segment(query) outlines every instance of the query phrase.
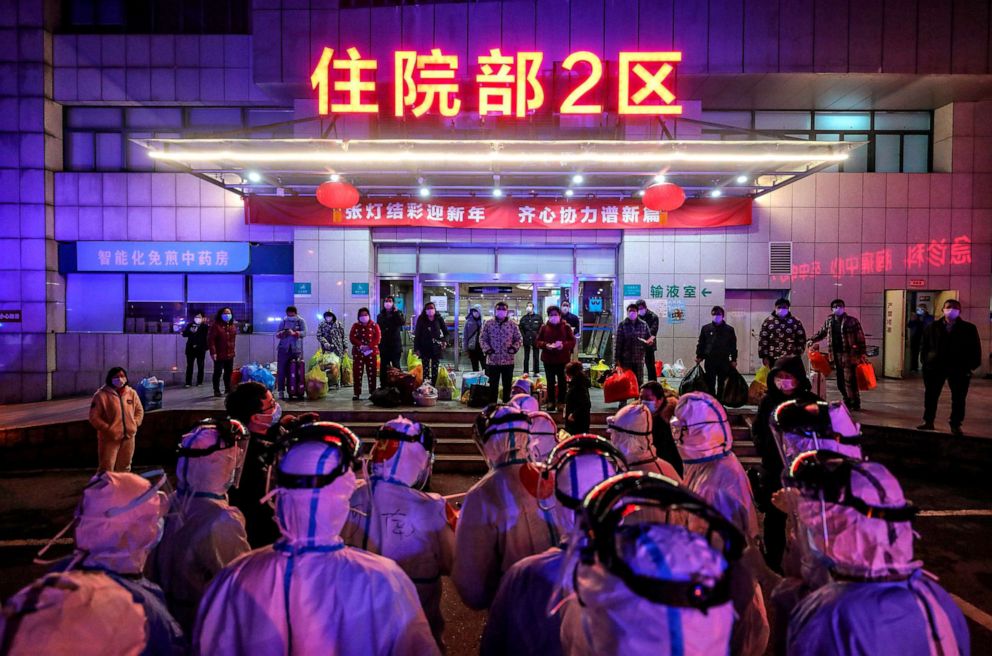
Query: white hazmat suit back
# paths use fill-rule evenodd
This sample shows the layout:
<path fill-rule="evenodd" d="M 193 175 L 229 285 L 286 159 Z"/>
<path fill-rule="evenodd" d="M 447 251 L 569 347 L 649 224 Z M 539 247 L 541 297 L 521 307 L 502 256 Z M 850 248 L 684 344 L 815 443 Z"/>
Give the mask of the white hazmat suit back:
<path fill-rule="evenodd" d="M 660 474 L 677 482 L 681 482 L 681 477 L 670 463 L 657 456 L 653 446 L 652 432 L 653 418 L 651 410 L 641 403 L 637 402 L 623 407 L 617 414 L 607 418 L 607 432 L 610 440 L 623 454 L 631 471 L 641 471 Z"/>

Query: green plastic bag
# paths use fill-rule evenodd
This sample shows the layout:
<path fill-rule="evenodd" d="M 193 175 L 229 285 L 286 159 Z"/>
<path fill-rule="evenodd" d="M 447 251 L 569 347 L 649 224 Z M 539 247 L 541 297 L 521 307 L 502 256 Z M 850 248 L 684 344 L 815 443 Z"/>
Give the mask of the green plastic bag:
<path fill-rule="evenodd" d="M 755 375 L 754 380 L 767 386 L 767 378 L 770 371 L 769 367 L 762 365 L 757 371 Z"/>
<path fill-rule="evenodd" d="M 456 388 L 454 382 L 448 372 L 446 367 L 440 367 L 437 379 L 437 389 L 448 389 L 455 390 Z"/>
<path fill-rule="evenodd" d="M 600 360 L 598 363 L 590 367 L 590 381 L 592 386 L 598 388 L 602 388 L 602 383 L 600 380 L 602 376 L 605 372 L 609 371 L 609 367 L 604 360 Z"/>
<path fill-rule="evenodd" d="M 340 373 L 341 385 L 345 386 L 353 384 L 353 366 L 352 359 L 346 354 L 341 358 Z"/>
<path fill-rule="evenodd" d="M 308 372 L 312 369 L 320 364 L 322 360 L 323 356 L 323 350 L 319 348 L 311 358 L 310 358 L 307 364 L 307 370 Z"/>
<path fill-rule="evenodd" d="M 421 359 L 416 355 L 412 349 L 408 352 L 407 361 L 407 370 L 411 370 L 418 365 L 422 364 Z"/>
<path fill-rule="evenodd" d="M 306 388 L 308 399 L 315 400 L 322 398 L 327 395 L 328 387 L 328 378 L 325 372 L 318 366 L 310 368 L 306 375 Z"/>

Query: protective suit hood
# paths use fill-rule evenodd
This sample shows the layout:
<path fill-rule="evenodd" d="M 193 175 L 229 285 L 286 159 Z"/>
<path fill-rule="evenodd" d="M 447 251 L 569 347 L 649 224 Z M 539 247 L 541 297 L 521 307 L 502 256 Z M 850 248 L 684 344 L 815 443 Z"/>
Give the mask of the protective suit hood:
<path fill-rule="evenodd" d="M 370 474 L 374 477 L 416 488 L 421 488 L 430 476 L 433 459 L 433 439 L 426 445 L 423 436 L 426 429 L 421 424 L 400 416 L 383 425 L 380 429 L 378 438 L 369 456 Z"/>
<path fill-rule="evenodd" d="M 551 415 L 542 411 L 529 412 L 531 421 L 529 446 L 532 454 L 532 459 L 537 462 L 545 461 L 557 444 L 557 425 Z"/>
<path fill-rule="evenodd" d="M 607 419 L 607 432 L 610 440 L 623 454 L 630 465 L 647 460 L 653 460 L 656 456 L 652 444 L 652 434 L 653 418 L 650 409 L 638 402 L 623 407 L 614 415 Z"/>
<path fill-rule="evenodd" d="M 179 492 L 206 496 L 223 497 L 234 484 L 242 466 L 247 445 L 248 433 L 238 422 L 232 420 L 232 434 L 235 438 L 224 434 L 224 429 L 218 423 L 206 423 L 198 426 L 184 436 L 180 446 L 176 472 L 179 484 Z"/>
<path fill-rule="evenodd" d="M 118 472 L 102 472 L 92 478 L 85 489 L 76 514 L 77 522 L 75 533 L 77 553 L 83 555 L 82 566 L 101 568 L 123 574 L 140 574 L 151 551 L 159 541 L 168 504 L 167 496 L 159 490 L 160 485 L 155 485 L 137 474 Z"/>
<path fill-rule="evenodd" d="M 491 468 L 530 460 L 529 435 L 531 418 L 513 405 L 494 406 L 494 407 L 485 411 L 482 432 L 479 437 L 483 454 Z"/>
<path fill-rule="evenodd" d="M 713 396 L 699 392 L 693 392 L 680 396 L 672 421 L 672 431 L 683 462 L 687 465 L 719 458 L 731 451 L 733 439 L 728 417 L 724 408 Z"/>

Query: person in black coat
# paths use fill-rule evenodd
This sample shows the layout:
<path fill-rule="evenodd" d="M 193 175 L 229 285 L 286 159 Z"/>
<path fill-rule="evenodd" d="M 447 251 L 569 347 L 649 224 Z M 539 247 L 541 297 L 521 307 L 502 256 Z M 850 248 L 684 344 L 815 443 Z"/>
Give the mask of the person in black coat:
<path fill-rule="evenodd" d="M 921 430 L 933 430 L 938 402 L 945 382 L 950 387 L 952 407 L 949 421 L 951 432 L 956 436 L 964 435 L 961 428 L 965 415 L 965 407 L 972 371 L 981 365 L 981 344 L 977 326 L 960 318 L 961 303 L 951 298 L 943 304 L 943 317 L 935 321 L 924 329 L 921 347 L 922 369 L 925 391 L 923 424 L 917 427 Z"/>
<path fill-rule="evenodd" d="M 771 503 L 771 496 L 782 487 L 783 461 L 771 429 L 770 420 L 776 408 L 783 403 L 793 400 L 810 403 L 822 400 L 813 392 L 801 356 L 788 356 L 778 360 L 768 374 L 768 391 L 760 403 L 751 428 L 752 439 L 761 458 L 764 477 L 761 487 L 755 489 L 756 502 L 765 515 L 764 532 L 765 559 L 769 567 L 780 572 L 786 541 L 785 530 L 787 517 Z"/>
<path fill-rule="evenodd" d="M 523 368 L 524 374 L 530 374 L 531 357 L 533 364 L 533 371 L 536 377 L 540 372 L 539 361 L 539 350 L 535 344 L 536 339 L 543 322 L 540 315 L 534 312 L 534 307 L 532 303 L 528 303 L 526 307 L 526 312 L 520 319 L 518 323 L 521 333 L 523 341 L 523 353 L 524 351 Z"/>
<path fill-rule="evenodd" d="M 415 327 L 414 342 L 414 350 L 416 355 L 421 358 L 423 365 L 423 376 L 425 381 L 430 381 L 431 385 L 436 386 L 440 360 L 443 354 L 448 338 L 448 332 L 445 322 L 437 311 L 434 303 L 428 302 L 419 316 Z"/>
<path fill-rule="evenodd" d="M 712 322 L 702 326 L 696 348 L 696 363 L 704 362 L 704 377 L 713 395 L 718 399 L 722 399 L 726 382 L 731 368 L 736 369 L 738 353 L 736 334 L 734 328 L 725 323 L 725 311 L 721 306 L 716 306 L 711 309 Z"/>
<path fill-rule="evenodd" d="M 571 327 L 575 338 L 575 350 L 581 349 L 581 342 L 582 336 L 580 330 L 580 320 L 578 316 L 570 311 L 570 301 L 566 299 L 561 302 L 560 307 L 562 320 Z"/>
<path fill-rule="evenodd" d="M 650 335 L 656 339 L 649 345 L 645 345 L 644 352 L 644 359 L 646 370 L 648 380 L 653 381 L 657 380 L 657 375 L 655 361 L 655 355 L 657 348 L 657 336 L 660 325 L 660 320 L 657 314 L 649 309 L 645 300 L 641 299 L 637 301 L 638 313 L 639 318 L 648 324 Z"/>
<path fill-rule="evenodd" d="M 402 351 L 402 329 L 405 323 L 404 314 L 395 307 L 394 297 L 388 295 L 383 302 L 383 309 L 378 315 L 376 321 L 379 326 L 381 334 L 381 340 L 379 346 L 380 368 L 380 378 L 383 388 L 387 383 L 386 371 L 391 367 L 401 368 L 400 362 Z"/>
<path fill-rule="evenodd" d="M 684 476 L 684 466 L 681 456 L 675 443 L 670 424 L 678 397 L 674 392 L 667 391 L 659 381 L 648 381 L 640 387 L 640 401 L 652 412 L 652 440 L 656 455 L 670 464 L 680 476 Z"/>
<path fill-rule="evenodd" d="M 573 435 L 589 432 L 591 423 L 591 402 L 589 390 L 590 382 L 584 372 L 582 363 L 573 360 L 565 366 L 565 376 L 567 383 L 567 390 L 565 398 L 565 431 Z"/>
<path fill-rule="evenodd" d="M 203 312 L 198 311 L 193 316 L 192 321 L 185 326 L 181 334 L 186 338 L 185 352 L 187 361 L 184 387 L 188 388 L 192 386 L 193 365 L 196 364 L 197 372 L 196 386 L 202 385 L 204 378 L 204 365 L 207 348 L 207 341 L 208 325 L 204 323 L 205 319 Z"/>

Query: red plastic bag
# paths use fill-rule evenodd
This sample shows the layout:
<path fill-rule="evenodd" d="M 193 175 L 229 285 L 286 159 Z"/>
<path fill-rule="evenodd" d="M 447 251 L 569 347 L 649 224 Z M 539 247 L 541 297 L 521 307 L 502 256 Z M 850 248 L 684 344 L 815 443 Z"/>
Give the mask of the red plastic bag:
<path fill-rule="evenodd" d="M 242 380 L 242 374 L 240 368 L 235 368 L 231 376 L 231 387 L 232 389 L 238 386 Z"/>
<path fill-rule="evenodd" d="M 639 388 L 636 377 L 632 371 L 618 368 L 616 372 L 608 377 L 603 385 L 604 395 L 604 399 L 606 403 L 618 402 L 639 397 Z"/>
<path fill-rule="evenodd" d="M 868 391 L 876 388 L 877 384 L 876 376 L 873 366 L 870 362 L 864 362 L 856 366 L 856 373 L 858 388 L 861 391 Z"/>
<path fill-rule="evenodd" d="M 810 348 L 808 354 L 811 368 L 824 376 L 829 376 L 832 370 L 828 357 L 818 350 Z"/>
<path fill-rule="evenodd" d="M 662 377 L 663 373 L 663 362 L 660 360 L 655 360 L 655 371 L 656 377 Z"/>

